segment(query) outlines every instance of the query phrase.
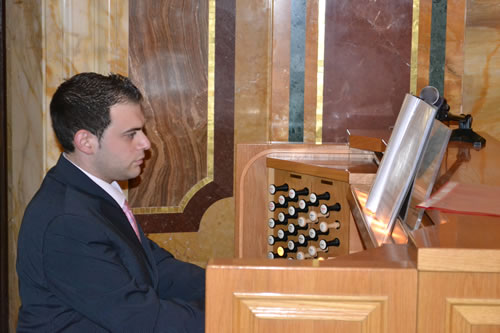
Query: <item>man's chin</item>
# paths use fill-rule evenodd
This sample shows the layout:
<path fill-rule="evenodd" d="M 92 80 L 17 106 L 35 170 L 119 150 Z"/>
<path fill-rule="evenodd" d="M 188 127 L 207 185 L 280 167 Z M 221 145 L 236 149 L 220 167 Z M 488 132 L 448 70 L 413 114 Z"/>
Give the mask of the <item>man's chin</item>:
<path fill-rule="evenodd" d="M 136 171 L 131 171 L 125 175 L 121 175 L 118 179 L 115 179 L 120 182 L 124 182 L 135 179 L 136 178 L 141 174 L 141 170 L 140 169 Z"/>

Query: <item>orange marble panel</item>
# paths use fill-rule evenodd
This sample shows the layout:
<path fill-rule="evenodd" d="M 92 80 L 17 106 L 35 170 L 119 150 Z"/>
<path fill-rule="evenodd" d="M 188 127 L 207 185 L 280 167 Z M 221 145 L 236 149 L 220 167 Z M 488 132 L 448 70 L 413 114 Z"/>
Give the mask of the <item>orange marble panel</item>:
<path fill-rule="evenodd" d="M 465 38 L 465 54 L 463 94 L 463 112 L 473 116 L 473 130 L 478 131 L 483 131 L 500 140 L 500 114 L 497 109 L 500 104 L 500 78 L 498 74 L 500 70 L 500 7 L 497 0 L 479 0 L 468 2 Z"/>
<path fill-rule="evenodd" d="M 271 19 L 272 11 L 268 0 L 236 0 L 235 75 L 235 104 L 234 109 L 235 133 L 234 138 L 235 144 L 239 143 L 260 142 L 268 141 L 270 137 L 269 122 L 269 95 L 271 75 L 272 35 Z"/>
<path fill-rule="evenodd" d="M 423 88 L 429 84 L 430 49 L 431 35 L 432 0 L 420 0 L 419 17 L 418 51 L 417 88 L 417 94 Z"/>
<path fill-rule="evenodd" d="M 288 141 L 289 123 L 289 108 L 290 86 L 290 60 L 291 6 L 291 1 L 285 1 L 275 0 L 273 4 L 272 63 L 271 111 L 270 120 L 271 130 L 270 141 Z"/>
<path fill-rule="evenodd" d="M 147 118 L 146 131 L 152 144 L 152 148 L 146 158 L 144 170 L 140 178 L 145 181 L 132 183 L 129 192 L 129 200 L 134 207 L 150 207 L 179 206 L 183 198 L 190 189 L 208 175 L 207 164 L 207 129 L 208 43 L 208 1 L 164 1 L 160 2 L 144 1 L 130 1 L 130 41 L 129 66 L 130 76 L 144 93 L 144 110 Z"/>
<path fill-rule="evenodd" d="M 305 67 L 304 101 L 304 143 L 316 143 L 316 118 L 317 96 L 318 57 L 318 12 L 319 0 L 309 0 L 307 3 L 306 26 Z"/>
<path fill-rule="evenodd" d="M 463 51 L 465 32 L 465 20 L 466 12 L 465 10 L 466 0 L 447 0 L 447 7 L 446 46 L 445 63 L 444 90 L 444 96 L 447 100 L 451 112 L 455 114 L 461 113 L 462 105 L 462 82 L 464 70 L 464 49 Z"/>

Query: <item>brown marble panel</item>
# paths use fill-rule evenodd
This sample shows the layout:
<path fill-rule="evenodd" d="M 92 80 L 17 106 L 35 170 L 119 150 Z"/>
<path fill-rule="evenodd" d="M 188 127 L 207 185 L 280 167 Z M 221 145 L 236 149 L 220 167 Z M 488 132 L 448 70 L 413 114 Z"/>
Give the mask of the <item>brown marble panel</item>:
<path fill-rule="evenodd" d="M 432 7 L 432 0 L 420 0 L 419 19 L 419 23 L 418 30 L 419 28 L 418 41 L 418 53 L 417 86 L 416 92 L 419 93 L 425 86 L 429 85 L 429 77 L 430 55 L 431 31 Z"/>
<path fill-rule="evenodd" d="M 148 117 L 147 132 L 153 145 L 139 184 L 133 183 L 128 193 L 133 207 L 169 206 L 178 204 L 187 191 L 207 174 L 207 83 L 208 9 L 206 0 L 195 3 L 191 1 L 130 1 L 130 74 L 145 92 L 145 111 Z M 232 195 L 234 115 L 234 23 L 235 15 L 234 0 L 217 0 L 215 18 L 215 63 L 213 180 L 198 190 L 187 204 L 182 212 L 159 214 L 138 214 L 137 218 L 146 233 L 197 231 L 202 217 L 207 208 L 217 200 Z"/>
<path fill-rule="evenodd" d="M 410 70 L 412 15 L 412 1 L 408 0 L 364 2 L 340 0 L 338 1 L 328 1 L 326 5 L 324 100 L 323 115 L 323 142 L 347 142 L 346 128 L 359 129 L 382 129 L 393 125 L 398 114 L 403 100 L 410 87 Z"/>
<path fill-rule="evenodd" d="M 270 141 L 288 141 L 289 115 L 290 76 L 290 44 L 291 22 L 291 1 L 273 0 L 272 50 L 272 80 L 271 103 L 271 134 Z"/>
<path fill-rule="evenodd" d="M 467 0 L 447 0 L 447 7 L 446 43 L 445 66 L 444 89 L 444 95 L 450 108 L 450 112 L 457 114 L 461 112 L 462 106 L 462 91 L 464 68 L 464 47 L 465 29 L 466 5 Z"/>
<path fill-rule="evenodd" d="M 307 3 L 306 26 L 305 67 L 304 98 L 304 143 L 316 143 L 316 117 L 317 95 L 318 58 L 318 0 L 309 0 Z"/>
<path fill-rule="evenodd" d="M 207 1 L 173 1 L 130 1 L 130 35 L 129 72 L 131 77 L 144 92 L 144 108 L 147 119 L 146 131 L 151 141 L 152 146 L 146 160 L 140 183 L 133 183 L 129 192 L 129 200 L 134 207 L 149 207 L 178 206 L 186 193 L 207 175 L 207 136 L 208 10 Z"/>
<path fill-rule="evenodd" d="M 235 85 L 234 89 L 235 97 L 235 143 L 264 142 L 270 140 L 270 100 L 269 96 L 271 83 L 272 39 L 271 17 L 272 13 L 268 0 L 236 0 L 236 36 L 235 47 L 236 51 L 235 58 Z"/>

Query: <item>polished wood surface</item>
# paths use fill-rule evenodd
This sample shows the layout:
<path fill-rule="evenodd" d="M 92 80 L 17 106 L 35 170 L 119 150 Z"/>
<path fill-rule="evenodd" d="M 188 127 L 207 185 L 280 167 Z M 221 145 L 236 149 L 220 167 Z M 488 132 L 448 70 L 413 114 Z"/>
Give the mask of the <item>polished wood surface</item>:
<path fill-rule="evenodd" d="M 364 153 L 357 154 L 353 151 L 346 157 L 333 154 L 310 155 L 306 154 L 297 154 L 286 156 L 271 155 L 267 160 L 267 168 L 279 169 L 313 176 L 322 177 L 345 182 L 350 182 L 360 184 L 366 183 L 370 185 L 377 170 L 377 165 L 373 162 L 374 156 L 370 154 Z"/>
<path fill-rule="evenodd" d="M 426 333 L 431 332 L 435 333 L 500 332 L 500 273 L 486 273 L 428 272 L 420 272 L 418 279 L 419 283 L 418 304 L 418 333 Z"/>
<path fill-rule="evenodd" d="M 234 259 L 211 261 L 207 268 L 207 296 L 206 333 L 285 332 L 411 332 L 416 330 L 416 271 L 405 261 L 400 262 L 387 260 L 378 262 L 375 269 L 368 257 L 360 261 L 314 260 L 307 261 Z M 407 252 L 403 249 L 391 249 L 395 252 Z"/>
<path fill-rule="evenodd" d="M 389 141 L 391 131 L 389 128 L 386 130 L 371 130 L 349 129 L 348 130 L 349 147 L 354 148 L 377 152 L 384 152 Z"/>

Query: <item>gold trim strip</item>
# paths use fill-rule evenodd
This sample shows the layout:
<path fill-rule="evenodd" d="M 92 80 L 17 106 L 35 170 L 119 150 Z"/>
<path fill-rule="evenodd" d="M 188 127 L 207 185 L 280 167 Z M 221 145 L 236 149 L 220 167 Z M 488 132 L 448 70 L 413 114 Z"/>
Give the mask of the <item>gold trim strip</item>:
<path fill-rule="evenodd" d="M 190 199 L 202 188 L 214 180 L 212 178 L 206 177 L 190 189 L 185 195 L 178 206 L 150 207 L 145 207 L 133 208 L 132 210 L 134 214 L 151 214 L 174 213 L 182 213 Z"/>
<path fill-rule="evenodd" d="M 419 31 L 419 20 L 420 4 L 420 0 L 413 0 L 413 4 L 412 35 L 411 59 L 410 80 L 410 93 L 416 96 L 418 73 L 418 53 Z"/>
<path fill-rule="evenodd" d="M 215 75 L 215 30 L 216 8 L 215 4 L 216 0 L 209 0 L 209 17 L 208 62 L 208 81 L 207 126 L 207 176 L 212 182 L 214 171 L 214 95 L 215 87 L 214 89 Z M 200 183 L 204 181 L 203 179 Z M 204 186 L 203 184 L 200 188 Z"/>
<path fill-rule="evenodd" d="M 207 116 L 207 176 L 192 187 L 184 196 L 178 206 L 144 207 L 133 208 L 132 210 L 134 214 L 150 214 L 173 213 L 182 213 L 188 203 L 197 192 L 205 186 L 213 181 L 214 173 L 214 109 L 215 55 L 215 28 L 216 6 L 216 0 L 209 0 L 208 35 L 208 69 Z"/>
<path fill-rule="evenodd" d="M 322 134 L 323 112 L 323 97 L 324 75 L 324 62 L 325 32 L 326 0 L 318 0 L 318 43 L 317 76 L 317 90 L 316 113 L 316 144 L 322 144 Z"/>

